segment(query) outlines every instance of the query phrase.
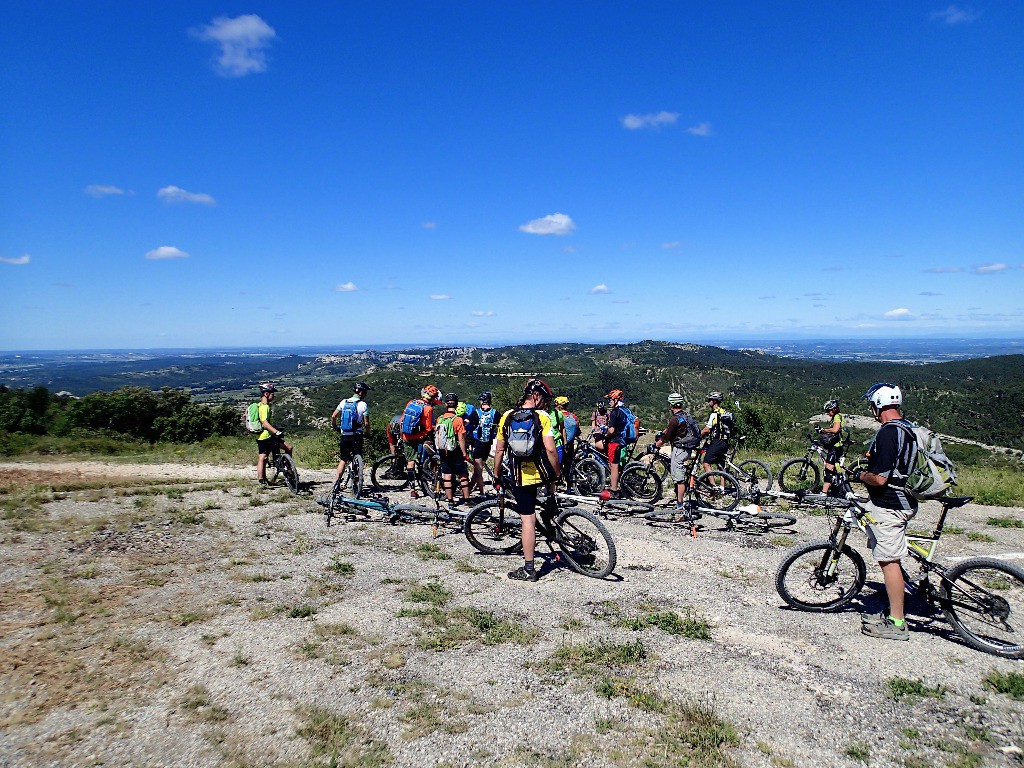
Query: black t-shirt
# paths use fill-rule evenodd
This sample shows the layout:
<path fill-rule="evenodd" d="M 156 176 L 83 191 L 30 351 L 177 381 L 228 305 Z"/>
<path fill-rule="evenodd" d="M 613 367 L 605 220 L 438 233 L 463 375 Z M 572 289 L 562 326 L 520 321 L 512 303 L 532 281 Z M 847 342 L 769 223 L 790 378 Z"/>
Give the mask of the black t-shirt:
<path fill-rule="evenodd" d="M 627 424 L 627 420 L 625 415 L 620 408 L 617 407 L 609 410 L 609 426 L 614 429 L 613 435 L 609 438 L 609 442 L 619 444 L 624 444 L 623 434 Z"/>
<path fill-rule="evenodd" d="M 876 434 L 869 448 L 867 471 L 889 479 L 887 485 L 882 487 L 866 486 L 872 502 L 878 506 L 889 509 L 916 509 L 918 502 L 901 488 L 913 467 L 916 450 L 916 444 L 909 423 L 899 420 L 905 428 L 892 421 L 883 424 Z"/>

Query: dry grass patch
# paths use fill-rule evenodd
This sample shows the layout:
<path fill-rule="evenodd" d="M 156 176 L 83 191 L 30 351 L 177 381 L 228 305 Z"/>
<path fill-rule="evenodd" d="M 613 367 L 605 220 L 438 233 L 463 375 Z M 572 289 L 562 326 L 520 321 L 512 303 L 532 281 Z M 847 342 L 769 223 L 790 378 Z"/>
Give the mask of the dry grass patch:
<path fill-rule="evenodd" d="M 382 768 L 391 762 L 391 755 L 385 744 L 373 736 L 365 726 L 343 715 L 321 707 L 303 707 L 298 712 L 299 724 L 296 728 L 296 735 L 306 740 L 314 759 L 326 758 L 326 764 L 340 768 Z"/>

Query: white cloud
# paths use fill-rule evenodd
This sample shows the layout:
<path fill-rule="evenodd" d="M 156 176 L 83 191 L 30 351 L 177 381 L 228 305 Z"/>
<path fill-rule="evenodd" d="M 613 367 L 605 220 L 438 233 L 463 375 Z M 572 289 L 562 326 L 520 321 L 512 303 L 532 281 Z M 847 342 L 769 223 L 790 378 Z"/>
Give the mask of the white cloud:
<path fill-rule="evenodd" d="M 220 54 L 217 60 L 217 71 L 225 77 L 240 77 L 253 73 L 266 71 L 265 50 L 276 36 L 276 31 L 257 15 L 248 14 L 233 18 L 221 17 L 216 18 L 208 25 L 192 32 L 200 40 L 217 43 L 220 47 Z"/>
<path fill-rule="evenodd" d="M 974 268 L 974 273 L 978 275 L 993 274 L 1007 269 L 1007 265 L 1003 263 L 992 263 L 979 266 Z"/>
<path fill-rule="evenodd" d="M 908 308 L 897 308 L 884 312 L 884 317 L 892 319 L 907 318 L 912 314 Z"/>
<path fill-rule="evenodd" d="M 941 274 L 959 273 L 964 270 L 960 267 L 934 267 L 923 270 L 928 273 Z"/>
<path fill-rule="evenodd" d="M 19 257 L 0 257 L 0 263 L 4 263 L 12 265 L 25 265 L 30 263 L 31 259 L 30 254 L 24 254 Z"/>
<path fill-rule="evenodd" d="M 676 123 L 679 115 L 676 113 L 665 111 L 643 115 L 631 114 L 627 115 L 621 119 L 622 124 L 629 130 L 636 130 L 646 128 L 655 128 L 665 125 L 670 125 Z"/>
<path fill-rule="evenodd" d="M 108 196 L 125 195 L 125 191 L 115 186 L 93 184 L 86 186 L 83 193 L 95 198 L 100 198 Z"/>
<path fill-rule="evenodd" d="M 594 294 L 607 294 L 612 292 L 607 285 L 602 283 L 597 285 L 590 289 L 589 293 Z"/>
<path fill-rule="evenodd" d="M 156 196 L 161 199 L 166 203 L 173 203 L 186 202 L 214 206 L 216 203 L 213 197 L 204 193 L 193 193 L 172 185 L 159 189 Z"/>
<path fill-rule="evenodd" d="M 569 216 L 562 213 L 554 213 L 531 221 L 518 227 L 520 231 L 531 234 L 564 236 L 569 234 L 577 227 Z"/>
<path fill-rule="evenodd" d="M 477 310 L 472 312 L 471 310 L 470 315 L 476 317 L 491 317 L 495 316 L 495 312 L 488 310 L 485 311 L 481 310 Z"/>
<path fill-rule="evenodd" d="M 660 247 L 663 249 L 674 249 L 679 247 L 683 244 L 677 240 L 672 242 L 662 243 Z"/>
<path fill-rule="evenodd" d="M 146 253 L 145 258 L 151 260 L 158 260 L 182 258 L 188 258 L 189 254 L 175 247 L 169 246 L 161 246 Z"/>
<path fill-rule="evenodd" d="M 961 8 L 952 4 L 943 10 L 932 12 L 929 17 L 933 21 L 937 21 L 949 25 L 953 25 L 972 22 L 978 18 L 978 14 L 969 8 Z"/>
<path fill-rule="evenodd" d="M 919 293 L 919 295 L 924 296 L 931 297 L 942 296 L 943 294 L 939 292 L 928 291 L 924 291 Z"/>
<path fill-rule="evenodd" d="M 437 228 L 437 223 L 432 221 L 424 221 L 421 225 L 423 229 L 433 230 Z"/>
<path fill-rule="evenodd" d="M 711 124 L 707 122 L 704 122 L 697 125 L 687 128 L 687 132 L 693 135 L 703 137 L 708 137 L 713 135 L 713 129 Z"/>
<path fill-rule="evenodd" d="M 432 294 L 428 297 L 432 300 L 448 300 L 452 297 L 447 294 Z"/>
<path fill-rule="evenodd" d="M 355 283 L 350 281 L 345 283 L 336 285 L 334 290 L 337 292 L 354 292 L 359 290 Z"/>

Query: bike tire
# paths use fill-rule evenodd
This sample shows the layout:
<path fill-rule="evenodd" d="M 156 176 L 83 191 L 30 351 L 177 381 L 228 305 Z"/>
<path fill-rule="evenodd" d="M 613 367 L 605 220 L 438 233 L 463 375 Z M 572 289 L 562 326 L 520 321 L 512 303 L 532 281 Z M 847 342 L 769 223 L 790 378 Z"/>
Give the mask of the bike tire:
<path fill-rule="evenodd" d="M 558 545 L 561 554 L 573 570 L 588 577 L 602 579 L 614 572 L 617 558 L 617 553 L 614 541 L 602 521 L 586 509 L 571 508 L 561 512 L 555 519 L 554 524 L 558 533 Z"/>
<path fill-rule="evenodd" d="M 979 557 L 960 562 L 945 572 L 941 582 L 941 606 L 952 628 L 965 643 L 974 649 L 1004 658 L 1017 659 L 1024 658 L 1024 569 L 995 558 Z"/>
<path fill-rule="evenodd" d="M 714 470 L 704 473 L 695 479 L 692 491 L 697 501 L 699 506 L 722 511 L 731 511 L 738 505 L 742 492 L 739 482 L 731 474 L 718 470 Z"/>
<path fill-rule="evenodd" d="M 784 492 L 795 493 L 799 491 L 808 492 L 815 492 L 821 488 L 821 482 L 820 471 L 816 464 L 804 457 L 789 460 L 782 465 L 777 478 L 779 486 Z"/>
<path fill-rule="evenodd" d="M 637 515 L 646 514 L 654 510 L 654 506 L 652 503 L 638 500 L 626 499 L 611 499 L 603 503 L 601 508 L 619 515 Z"/>
<path fill-rule="evenodd" d="M 429 524 L 434 522 L 435 516 L 435 509 L 423 505 L 409 504 L 398 504 L 389 506 L 389 511 L 386 518 L 390 524 L 395 525 L 402 523 L 415 524 Z"/>
<path fill-rule="evenodd" d="M 504 501 L 504 516 L 501 515 L 498 499 L 492 499 L 477 505 L 470 510 L 464 523 L 463 532 L 470 544 L 479 552 L 490 555 L 507 555 L 522 552 L 522 523 L 514 501 Z"/>
<path fill-rule="evenodd" d="M 690 511 L 675 509 L 657 509 L 649 512 L 644 516 L 647 521 L 651 523 L 659 523 L 675 525 L 690 525 L 701 517 L 700 513 Z"/>
<path fill-rule="evenodd" d="M 409 484 L 406 468 L 406 462 L 403 456 L 387 454 L 375 460 L 372 466 L 370 475 L 372 487 L 377 491 L 400 491 L 406 489 Z"/>
<path fill-rule="evenodd" d="M 761 512 L 752 514 L 738 516 L 734 521 L 734 525 L 744 528 L 745 530 L 766 532 L 773 529 L 782 528 L 789 528 L 796 524 L 796 517 L 782 514 Z"/>
<path fill-rule="evenodd" d="M 757 493 L 764 494 L 772 488 L 774 479 L 771 469 L 765 462 L 755 459 L 748 459 L 736 465 L 739 472 L 736 477 L 751 490 L 756 487 Z"/>
<path fill-rule="evenodd" d="M 364 482 L 364 461 L 362 455 L 356 454 L 348 464 L 351 469 L 351 482 L 352 494 L 354 498 L 360 498 L 362 494 Z"/>
<path fill-rule="evenodd" d="M 574 463 L 569 479 L 570 487 L 576 494 L 583 496 L 595 495 L 604 488 L 606 480 L 604 468 L 595 460 L 591 458 L 584 458 Z"/>
<path fill-rule="evenodd" d="M 297 494 L 299 489 L 299 480 L 298 473 L 293 460 L 288 454 L 282 454 L 279 459 L 280 465 L 280 474 L 291 493 Z"/>
<path fill-rule="evenodd" d="M 836 573 L 829 578 L 820 574 L 826 557 L 835 553 L 835 546 L 828 540 L 815 540 L 790 550 L 777 568 L 775 579 L 776 590 L 782 599 L 792 608 L 810 612 L 831 612 L 841 609 L 860 593 L 866 581 L 866 566 L 862 556 L 848 545 L 844 544 L 839 554 Z"/>
<path fill-rule="evenodd" d="M 434 498 L 438 490 L 438 484 L 440 480 L 441 469 L 439 458 L 433 454 L 424 458 L 420 465 L 420 471 L 418 480 L 421 489 L 424 494 L 430 498 Z"/>
<path fill-rule="evenodd" d="M 634 464 L 625 468 L 621 474 L 619 480 L 621 491 L 630 498 L 649 502 L 654 502 L 661 498 L 662 492 L 662 484 L 660 479 L 654 471 L 642 465 Z"/>

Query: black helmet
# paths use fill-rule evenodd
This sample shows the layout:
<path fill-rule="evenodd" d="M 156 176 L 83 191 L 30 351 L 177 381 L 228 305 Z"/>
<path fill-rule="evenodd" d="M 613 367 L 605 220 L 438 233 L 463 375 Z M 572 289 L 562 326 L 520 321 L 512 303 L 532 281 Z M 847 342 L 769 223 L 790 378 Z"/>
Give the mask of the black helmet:
<path fill-rule="evenodd" d="M 457 405 L 459 401 L 459 396 L 455 393 L 446 393 L 443 398 L 443 400 L 446 405 L 450 405 L 452 404 Z"/>
<path fill-rule="evenodd" d="M 353 387 L 353 392 L 362 395 L 367 393 L 370 389 L 369 385 L 361 381 L 356 383 Z"/>
<path fill-rule="evenodd" d="M 533 378 L 529 380 L 524 388 L 524 396 L 535 393 L 540 395 L 543 400 L 548 401 L 553 397 L 553 392 L 547 383 L 538 378 Z"/>
<path fill-rule="evenodd" d="M 485 404 L 490 404 L 492 401 L 492 393 L 489 391 L 482 391 L 478 397 L 478 402 Z"/>
<path fill-rule="evenodd" d="M 276 388 L 274 384 L 270 383 L 264 383 L 260 385 L 260 389 L 261 393 L 267 393 L 272 394 L 277 392 Z"/>

